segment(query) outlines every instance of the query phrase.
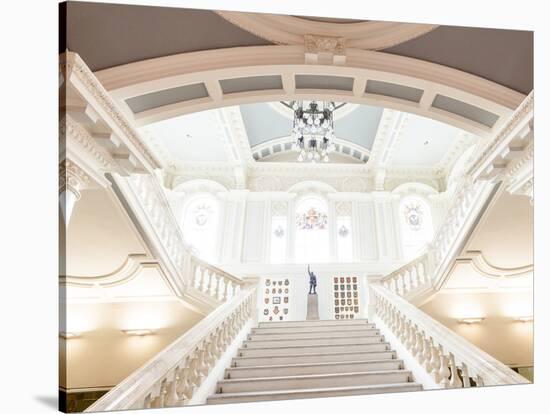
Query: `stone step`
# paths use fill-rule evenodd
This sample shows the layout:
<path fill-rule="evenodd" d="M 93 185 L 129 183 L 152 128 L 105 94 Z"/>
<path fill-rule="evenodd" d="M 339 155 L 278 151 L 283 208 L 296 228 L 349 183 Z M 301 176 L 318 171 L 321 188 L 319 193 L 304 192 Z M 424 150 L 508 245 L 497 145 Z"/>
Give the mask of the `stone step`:
<path fill-rule="evenodd" d="M 326 374 L 335 373 L 362 372 L 390 370 L 396 370 L 403 369 L 403 361 L 396 359 L 386 359 L 384 360 L 361 361 L 339 362 L 331 362 L 307 364 L 272 365 L 228 368 L 225 373 L 225 379 L 232 379 L 259 378 L 273 376 L 298 375 Z"/>
<path fill-rule="evenodd" d="M 319 326 L 331 326 L 338 325 L 336 326 L 349 325 L 365 325 L 369 322 L 365 319 L 346 319 L 344 320 L 316 320 L 294 321 L 282 321 L 262 322 L 258 323 L 260 328 L 267 327 L 296 327 Z"/>
<path fill-rule="evenodd" d="M 315 332 L 323 332 L 342 331 L 354 331 L 372 329 L 376 328 L 374 324 L 366 324 L 362 325 L 351 325 L 333 326 L 329 325 L 309 326 L 264 326 L 257 328 L 252 329 L 253 334 L 259 333 L 263 334 L 272 333 L 292 333 Z"/>
<path fill-rule="evenodd" d="M 259 392 L 229 393 L 219 394 L 214 394 L 207 399 L 207 404 L 242 403 L 247 402 L 276 401 L 294 399 L 316 398 L 359 395 L 376 394 L 398 392 L 405 392 L 418 391 L 422 390 L 422 386 L 417 383 L 409 382 L 411 383 L 404 383 L 347 387 L 334 387 L 318 389 L 294 390 Z"/>
<path fill-rule="evenodd" d="M 373 385 L 399 383 L 405 383 L 410 381 L 412 377 L 410 371 L 402 370 L 386 371 L 361 372 L 345 373 L 304 375 L 273 377 L 255 378 L 253 380 L 247 379 L 226 379 L 218 382 L 216 393 L 220 394 L 227 393 L 262 391 L 289 390 L 319 388 L 325 388 L 333 386 L 337 383 L 339 387 Z"/>
<path fill-rule="evenodd" d="M 279 333 L 265 333 L 261 330 L 253 331 L 248 337 L 249 340 L 268 340 L 291 339 L 310 339 L 331 338 L 344 337 L 367 336 L 375 336 L 380 335 L 380 329 L 366 329 L 362 328 L 357 330 L 329 331 L 323 332 L 301 332 Z"/>
<path fill-rule="evenodd" d="M 384 341 L 384 337 L 380 335 L 376 336 L 354 336 L 330 338 L 323 338 L 291 339 L 249 340 L 243 342 L 243 348 L 253 349 L 254 348 L 276 348 L 294 346 L 315 346 L 330 345 L 351 344 L 349 343 L 358 344 L 365 344 L 380 343 Z"/>
<path fill-rule="evenodd" d="M 396 352 L 391 350 L 383 350 L 385 351 L 361 352 L 346 352 L 322 354 L 318 352 L 314 352 L 309 354 L 295 354 L 275 356 L 258 356 L 236 357 L 232 359 L 232 367 L 268 366 L 278 365 L 323 363 L 334 362 L 356 362 L 377 360 L 386 359 L 390 360 L 396 358 Z"/>
<path fill-rule="evenodd" d="M 237 355 L 242 357 L 253 356 L 265 356 L 288 355 L 299 355 L 315 353 L 325 354 L 345 352 L 358 352 L 381 351 L 390 350 L 389 342 L 381 342 L 380 343 L 368 344 L 363 344 L 351 343 L 335 345 L 305 346 L 268 347 L 262 348 L 239 348 Z"/>

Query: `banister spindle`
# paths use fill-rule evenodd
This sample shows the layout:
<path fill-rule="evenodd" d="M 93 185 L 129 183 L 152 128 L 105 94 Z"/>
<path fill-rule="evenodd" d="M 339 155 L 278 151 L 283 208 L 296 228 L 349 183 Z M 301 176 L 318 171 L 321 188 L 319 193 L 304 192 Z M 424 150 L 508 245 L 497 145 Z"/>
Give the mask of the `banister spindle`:
<path fill-rule="evenodd" d="M 220 295 L 220 284 L 221 276 L 218 274 L 215 275 L 216 280 L 215 291 L 214 295 L 216 299 L 219 299 Z"/>
<path fill-rule="evenodd" d="M 462 379 L 463 387 L 466 388 L 471 387 L 469 374 L 467 365 L 463 362 L 461 366 L 462 375 Z"/>
<path fill-rule="evenodd" d="M 450 371 L 449 373 L 448 361 L 448 357 L 444 354 L 442 348 L 440 344 L 440 359 L 439 378 L 440 376 L 439 385 L 440 385 L 444 388 L 449 388 L 450 384 L 449 379 Z"/>
<path fill-rule="evenodd" d="M 450 387 L 454 388 L 458 388 L 462 387 L 462 383 L 459 377 L 457 368 L 455 360 L 454 354 L 450 352 L 449 355 L 450 364 L 451 376 L 450 383 Z"/>

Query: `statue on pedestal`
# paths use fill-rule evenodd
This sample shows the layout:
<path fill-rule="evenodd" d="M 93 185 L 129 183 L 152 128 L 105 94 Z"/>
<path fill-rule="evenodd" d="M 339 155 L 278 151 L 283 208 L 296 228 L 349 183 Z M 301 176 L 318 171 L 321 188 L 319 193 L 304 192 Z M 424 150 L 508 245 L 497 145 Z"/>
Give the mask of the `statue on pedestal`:
<path fill-rule="evenodd" d="M 316 294 L 316 290 L 317 280 L 316 276 L 310 269 L 309 263 L 308 265 L 308 272 L 310 280 L 309 281 L 309 294 Z M 313 289 L 313 293 L 312 291 Z"/>

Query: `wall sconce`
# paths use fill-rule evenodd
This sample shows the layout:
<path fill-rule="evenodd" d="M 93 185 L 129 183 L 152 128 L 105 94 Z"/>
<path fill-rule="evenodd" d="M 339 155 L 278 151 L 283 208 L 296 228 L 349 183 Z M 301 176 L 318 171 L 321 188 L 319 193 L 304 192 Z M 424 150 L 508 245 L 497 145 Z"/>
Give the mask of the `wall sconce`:
<path fill-rule="evenodd" d="M 463 324 L 478 324 L 483 322 L 484 320 L 484 318 L 478 317 L 476 318 L 466 318 L 458 319 L 458 323 Z"/>
<path fill-rule="evenodd" d="M 65 339 L 65 340 L 77 338 L 83 335 L 82 334 L 81 332 L 59 332 L 59 337 Z"/>
<path fill-rule="evenodd" d="M 131 330 L 123 330 L 121 331 L 130 336 L 143 336 L 150 335 L 154 334 L 154 331 L 150 329 L 133 329 Z"/>
<path fill-rule="evenodd" d="M 514 318 L 515 321 L 524 322 L 531 322 L 533 321 L 533 317 L 532 315 L 530 316 L 523 316 Z"/>

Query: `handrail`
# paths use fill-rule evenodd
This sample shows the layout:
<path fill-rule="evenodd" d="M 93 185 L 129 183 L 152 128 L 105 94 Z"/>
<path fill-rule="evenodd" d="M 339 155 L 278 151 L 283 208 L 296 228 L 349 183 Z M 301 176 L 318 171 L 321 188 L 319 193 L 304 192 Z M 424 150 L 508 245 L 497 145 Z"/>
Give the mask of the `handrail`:
<path fill-rule="evenodd" d="M 134 372 L 88 408 L 86 412 L 149 408 L 156 408 L 180 406 L 187 404 L 219 358 L 235 338 L 244 325 L 253 315 L 253 307 L 256 291 L 256 287 L 240 291 L 232 300 L 219 306 L 201 321 Z"/>
<path fill-rule="evenodd" d="M 459 335 L 435 320 L 406 300 L 382 285 L 372 284 L 370 288 L 375 304 L 375 310 L 376 314 L 409 351 L 421 366 L 433 377 L 435 382 L 444 388 L 468 387 L 472 385 L 472 378 L 475 386 L 529 383 L 526 379 L 499 361 L 475 346 Z"/>
<path fill-rule="evenodd" d="M 423 254 L 385 276 L 381 280 L 385 287 L 400 295 L 410 299 L 417 293 L 421 293 L 441 286 L 450 262 L 460 251 L 462 241 L 468 236 L 470 227 L 475 223 L 479 213 L 483 208 L 488 198 L 492 195 L 496 184 L 489 182 L 473 182 L 464 178 L 454 197 L 442 224 Z"/>
<path fill-rule="evenodd" d="M 194 262 L 200 266 L 205 267 L 225 278 L 226 278 L 239 285 L 245 284 L 244 283 L 243 279 L 236 276 L 232 275 L 221 269 L 204 261 L 199 258 L 193 255 L 192 260 Z"/>
<path fill-rule="evenodd" d="M 191 287 L 205 294 L 218 301 L 226 301 L 234 296 L 241 290 L 245 283 L 242 279 L 232 275 L 194 256 L 190 256 L 189 267 L 187 271 L 189 279 L 188 287 Z"/>

